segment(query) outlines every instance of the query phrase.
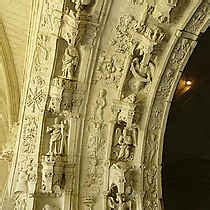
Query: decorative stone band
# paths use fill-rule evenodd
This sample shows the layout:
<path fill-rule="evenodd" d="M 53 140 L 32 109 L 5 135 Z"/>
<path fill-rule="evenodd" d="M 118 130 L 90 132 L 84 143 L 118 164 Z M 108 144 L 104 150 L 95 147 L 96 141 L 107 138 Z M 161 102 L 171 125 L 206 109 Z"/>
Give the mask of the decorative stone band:
<path fill-rule="evenodd" d="M 16 167 L 19 166 L 19 169 L 15 171 L 12 180 L 12 187 L 15 199 L 15 208 L 19 209 L 20 204 L 22 209 L 33 209 L 34 201 L 34 194 L 36 186 L 38 165 L 39 151 L 44 113 L 47 101 L 50 81 L 53 70 L 54 61 L 56 49 L 56 44 L 60 25 L 53 21 L 55 17 L 57 21 L 59 18 L 61 23 L 62 10 L 63 8 L 63 1 L 54 0 L 49 4 L 48 0 L 43 2 L 45 3 L 39 5 L 42 11 L 35 21 L 40 21 L 37 37 L 35 49 L 33 58 L 29 79 L 27 90 L 25 103 L 23 112 L 22 123 L 18 144 L 17 155 L 15 158 Z M 49 9 L 59 11 L 59 15 L 53 16 L 54 13 L 49 13 Z M 45 30 L 48 26 L 52 27 L 53 35 L 49 30 Z M 20 184 L 25 186 L 17 189 Z M 22 197 L 21 194 L 27 195 Z M 23 197 L 22 201 L 19 200 Z"/>
<path fill-rule="evenodd" d="M 209 19 L 209 5 L 206 1 L 201 4 L 187 25 L 184 32 L 178 32 L 179 37 L 177 42 L 174 47 L 168 61 L 160 80 L 158 87 L 155 92 L 155 95 L 148 123 L 147 134 L 144 144 L 144 150 L 143 185 L 143 209 L 149 210 L 162 209 L 160 201 L 162 197 L 161 186 L 161 171 L 162 153 L 164 133 L 167 120 L 168 113 L 173 95 L 183 70 L 197 42 L 196 43 L 195 39 L 200 32 L 205 30 Z"/>

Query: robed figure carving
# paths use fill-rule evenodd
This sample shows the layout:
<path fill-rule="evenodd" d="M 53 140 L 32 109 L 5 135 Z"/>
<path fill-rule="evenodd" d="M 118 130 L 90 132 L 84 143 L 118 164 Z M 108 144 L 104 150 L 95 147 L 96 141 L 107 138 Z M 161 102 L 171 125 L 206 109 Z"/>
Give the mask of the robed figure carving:
<path fill-rule="evenodd" d="M 59 119 L 57 118 L 55 118 L 54 125 L 51 127 L 47 127 L 47 132 L 50 133 L 49 151 L 48 154 L 50 155 L 54 154 L 55 155 L 62 155 L 64 152 L 64 143 L 65 138 L 64 123 L 62 120 L 59 124 Z"/>
<path fill-rule="evenodd" d="M 74 77 L 79 65 L 79 54 L 77 49 L 71 45 L 69 45 L 65 50 L 62 61 L 62 77 L 66 79 L 74 79 Z"/>

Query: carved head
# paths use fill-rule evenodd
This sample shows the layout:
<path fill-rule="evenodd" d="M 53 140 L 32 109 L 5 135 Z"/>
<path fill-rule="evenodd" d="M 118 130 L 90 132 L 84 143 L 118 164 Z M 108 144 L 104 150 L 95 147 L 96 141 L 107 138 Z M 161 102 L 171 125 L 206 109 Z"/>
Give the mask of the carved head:
<path fill-rule="evenodd" d="M 106 95 L 106 91 L 107 90 L 103 89 L 99 91 L 99 97 L 104 97 Z"/>

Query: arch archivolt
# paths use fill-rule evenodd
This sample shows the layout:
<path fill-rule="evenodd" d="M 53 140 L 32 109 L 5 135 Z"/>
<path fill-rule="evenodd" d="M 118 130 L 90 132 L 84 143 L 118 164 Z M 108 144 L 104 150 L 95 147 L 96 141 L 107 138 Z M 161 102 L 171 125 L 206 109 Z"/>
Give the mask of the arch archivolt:
<path fill-rule="evenodd" d="M 54 0 L 45 2 L 37 6 L 39 13 L 33 18 L 38 26 L 37 33 L 32 34 L 34 42 L 34 49 L 29 56 L 31 65 L 26 91 L 16 155 L 14 161 L 9 190 L 16 209 L 28 209 L 58 209 L 81 210 L 85 209 L 148 210 L 161 209 L 161 167 L 163 136 L 167 119 L 167 115 L 173 95 L 175 89 L 185 65 L 195 46 L 198 34 L 207 27 L 209 19 L 209 1 L 197 1 L 192 4 L 185 5 L 186 10 L 179 18 L 179 23 L 171 23 L 171 12 L 181 1 L 174 0 L 168 1 L 153 1 L 135 0 L 122 2 L 121 0 L 109 1 L 83 1 L 77 0 L 64 2 L 60 0 Z"/>
<path fill-rule="evenodd" d="M 156 88 L 154 90 L 151 102 L 150 112 L 148 112 L 148 119 L 147 129 L 144 146 L 144 186 L 149 187 L 144 189 L 145 194 L 144 199 L 144 209 L 154 209 L 156 205 L 159 206 L 162 195 L 161 169 L 162 159 L 162 154 L 164 137 L 165 129 L 168 117 L 168 114 L 174 94 L 176 88 L 185 66 L 195 47 L 197 43 L 196 39 L 201 32 L 205 32 L 206 29 L 209 25 L 209 6 L 208 2 L 202 2 L 199 6 L 190 19 L 182 31 L 179 31 L 176 38 L 175 43 L 168 57 L 166 66 L 162 70 L 162 72 Z"/>

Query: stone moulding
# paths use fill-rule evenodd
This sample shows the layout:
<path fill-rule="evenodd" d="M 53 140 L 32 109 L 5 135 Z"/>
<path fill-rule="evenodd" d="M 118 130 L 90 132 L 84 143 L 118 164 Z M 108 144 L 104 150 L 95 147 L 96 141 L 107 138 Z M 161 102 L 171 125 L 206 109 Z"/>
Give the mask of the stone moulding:
<path fill-rule="evenodd" d="M 144 165 L 143 174 L 143 182 L 144 190 L 143 205 L 143 209 L 147 210 L 162 209 L 160 201 L 162 198 L 161 168 L 162 158 L 162 154 L 164 138 L 164 134 L 166 126 L 168 114 L 173 96 L 176 88 L 185 66 L 197 43 L 196 41 L 197 35 L 204 31 L 209 25 L 210 15 L 209 17 L 210 4 L 205 0 L 198 8 L 193 15 L 187 24 L 183 31 L 178 31 L 176 41 L 176 43 L 173 48 L 168 59 L 166 66 L 164 69 L 157 86 L 153 93 L 153 99 L 151 102 L 151 108 L 147 124 L 147 133 L 144 142 L 143 154 L 144 158 L 143 167 Z"/>

